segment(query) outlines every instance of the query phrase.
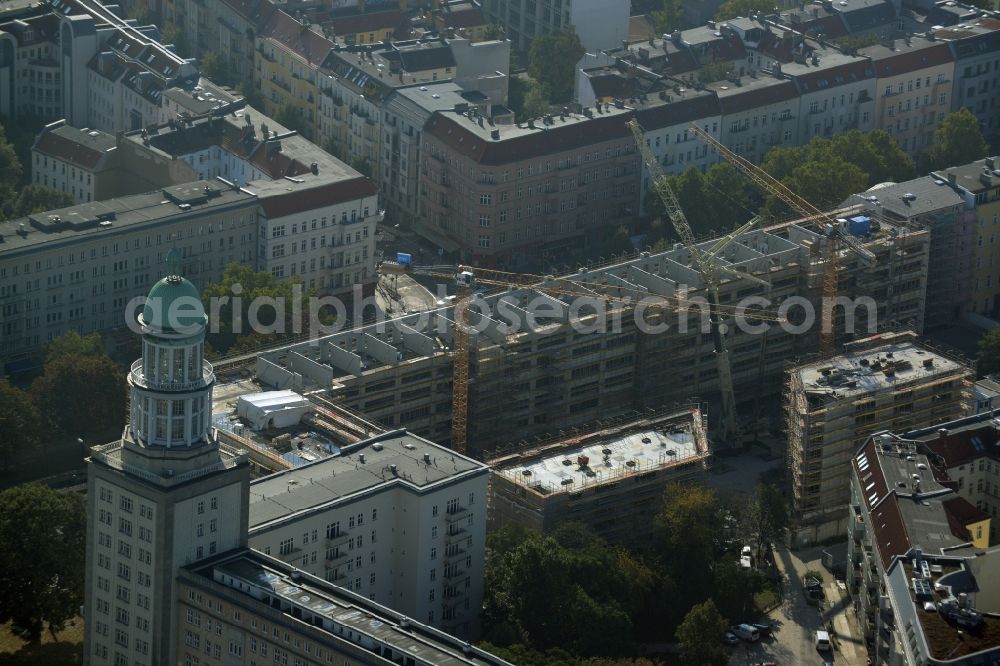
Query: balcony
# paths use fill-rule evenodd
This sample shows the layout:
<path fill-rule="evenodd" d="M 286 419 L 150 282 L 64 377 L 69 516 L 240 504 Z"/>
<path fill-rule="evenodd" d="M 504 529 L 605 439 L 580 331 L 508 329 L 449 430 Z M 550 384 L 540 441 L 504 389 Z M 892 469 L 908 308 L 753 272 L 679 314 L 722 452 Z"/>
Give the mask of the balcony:
<path fill-rule="evenodd" d="M 214 373 L 213 366 L 207 361 L 202 361 L 202 375 L 200 379 L 183 382 L 151 380 L 145 376 L 142 358 L 132 364 L 130 372 L 130 379 L 134 385 L 154 390 L 177 391 L 186 391 L 201 388 L 210 384 L 214 381 Z"/>
<path fill-rule="evenodd" d="M 347 542 L 350 537 L 348 533 L 342 530 L 334 536 L 326 539 L 328 546 L 335 547 L 339 545 Z"/>
<path fill-rule="evenodd" d="M 459 506 L 446 511 L 445 518 L 446 522 L 450 524 L 455 522 L 462 517 L 467 513 L 467 508 Z"/>

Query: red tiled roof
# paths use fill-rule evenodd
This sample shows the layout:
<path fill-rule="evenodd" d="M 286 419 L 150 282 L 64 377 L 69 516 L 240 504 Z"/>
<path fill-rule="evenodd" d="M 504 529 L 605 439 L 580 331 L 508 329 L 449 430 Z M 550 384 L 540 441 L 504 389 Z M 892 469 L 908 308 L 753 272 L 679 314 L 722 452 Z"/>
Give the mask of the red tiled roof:
<path fill-rule="evenodd" d="M 904 521 L 898 503 L 898 498 L 894 493 L 869 514 L 872 522 L 873 542 L 886 569 L 896 556 L 904 554 L 909 551 L 911 546 Z"/>
<path fill-rule="evenodd" d="M 374 182 L 366 177 L 361 176 L 348 180 L 344 180 L 306 189 L 293 188 L 291 193 L 265 197 L 261 201 L 261 207 L 269 218 L 285 217 L 296 213 L 334 204 L 352 201 L 364 197 L 373 196 L 378 192 Z"/>
<path fill-rule="evenodd" d="M 240 16 L 250 23 L 258 26 L 264 24 L 270 17 L 277 7 L 269 0 L 220 0 L 227 6 Z"/>
<path fill-rule="evenodd" d="M 915 48 L 904 47 L 902 51 L 883 54 L 876 51 L 871 59 L 878 77 L 885 77 L 894 76 L 952 62 L 953 58 L 951 50 L 947 43 L 938 43 L 930 46 Z"/>
<path fill-rule="evenodd" d="M 928 449 L 943 459 L 946 467 L 950 468 L 969 463 L 981 457 L 988 457 L 994 459 L 1000 459 L 1000 438 L 997 428 L 990 425 L 981 428 L 950 433 L 944 436 L 923 441 Z"/>
<path fill-rule="evenodd" d="M 794 84 L 791 80 L 785 80 L 774 85 L 749 87 L 745 90 L 738 92 L 719 96 L 719 103 L 723 114 L 730 114 L 749 110 L 775 103 L 796 98 L 798 93 Z"/>
<path fill-rule="evenodd" d="M 395 30 L 404 24 L 403 12 L 397 10 L 370 12 L 345 16 L 333 17 L 329 21 L 335 35 L 340 36 L 355 35 L 361 33 L 366 33 L 389 29 Z"/>
<path fill-rule="evenodd" d="M 871 78 L 874 74 L 874 70 L 868 60 L 859 60 L 854 62 L 848 63 L 834 67 L 818 69 L 818 71 L 794 75 L 790 76 L 797 81 L 803 92 L 812 92 L 820 89 L 819 82 L 824 80 L 828 82 L 826 88 Z M 838 75 L 842 80 L 837 80 Z"/>
<path fill-rule="evenodd" d="M 977 508 L 965 499 L 961 497 L 956 497 L 942 502 L 952 533 L 959 539 L 972 540 L 967 525 L 989 519 L 989 515 Z"/>
<path fill-rule="evenodd" d="M 271 39 L 280 44 L 300 57 L 308 63 L 318 65 L 322 62 L 335 44 L 282 11 L 276 11 L 261 31 L 261 37 Z"/>
<path fill-rule="evenodd" d="M 673 101 L 664 104 L 641 109 L 637 111 L 637 116 L 640 123 L 646 130 L 657 129 L 679 124 L 697 121 L 707 117 L 720 115 L 719 99 L 714 95 L 708 94 L 697 94 L 696 96 Z"/>
<path fill-rule="evenodd" d="M 34 149 L 46 155 L 68 162 L 84 169 L 92 169 L 97 166 L 104 154 L 100 151 L 49 131 L 46 131 L 40 135 Z"/>
<path fill-rule="evenodd" d="M 633 113 L 620 113 L 608 116 L 598 116 L 588 121 L 577 121 L 561 127 L 557 118 L 555 126 L 544 126 L 539 120 L 535 131 L 507 139 L 503 138 L 503 127 L 499 128 L 501 132 L 501 140 L 484 139 L 478 132 L 470 131 L 466 124 L 468 119 L 456 120 L 453 114 L 438 113 L 429 121 L 426 131 L 458 154 L 469 157 L 478 163 L 486 165 L 508 164 L 577 149 L 618 138 L 632 137 L 626 123 Z"/>

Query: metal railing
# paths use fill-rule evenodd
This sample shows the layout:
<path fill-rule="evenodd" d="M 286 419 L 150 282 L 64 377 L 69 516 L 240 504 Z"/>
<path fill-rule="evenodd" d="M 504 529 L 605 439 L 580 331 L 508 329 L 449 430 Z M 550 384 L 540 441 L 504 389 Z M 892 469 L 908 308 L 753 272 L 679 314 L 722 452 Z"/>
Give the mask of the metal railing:
<path fill-rule="evenodd" d="M 206 360 L 202 360 L 202 374 L 198 379 L 181 382 L 177 381 L 159 381 L 148 378 L 145 374 L 143 368 L 143 360 L 139 359 L 131 365 L 130 373 L 133 383 L 140 386 L 156 390 L 179 391 L 190 390 L 203 387 L 214 381 L 214 370 L 212 364 Z"/>

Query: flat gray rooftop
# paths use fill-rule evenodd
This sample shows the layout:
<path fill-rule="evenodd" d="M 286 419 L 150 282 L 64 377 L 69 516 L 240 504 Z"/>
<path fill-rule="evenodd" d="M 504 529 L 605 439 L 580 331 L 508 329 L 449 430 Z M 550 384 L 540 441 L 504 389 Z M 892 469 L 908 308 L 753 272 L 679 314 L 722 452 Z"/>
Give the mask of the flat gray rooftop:
<path fill-rule="evenodd" d="M 832 399 L 840 400 L 890 389 L 898 385 L 905 385 L 915 381 L 931 381 L 935 378 L 961 370 L 963 366 L 943 356 L 906 342 L 885 345 L 868 351 L 852 352 L 799 367 L 796 371 L 807 394 L 811 396 L 827 396 Z"/>
<path fill-rule="evenodd" d="M 303 512 L 323 508 L 364 492 L 384 489 L 401 484 L 416 491 L 463 476 L 487 473 L 488 468 L 481 463 L 403 430 L 396 430 L 342 449 L 341 455 L 328 458 L 252 481 L 250 488 L 249 523 L 251 530 L 291 518 Z M 424 461 L 424 453 L 430 455 L 430 463 Z"/>
<path fill-rule="evenodd" d="M 202 565 L 188 568 L 191 572 L 211 579 L 229 588 L 232 594 L 245 597 L 250 606 L 265 603 L 257 597 L 261 592 L 286 602 L 303 614 L 299 619 L 311 615 L 323 619 L 322 627 L 311 621 L 312 629 L 329 633 L 331 641 L 350 641 L 361 645 L 365 637 L 392 648 L 394 655 L 403 656 L 437 666 L 512 666 L 507 662 L 473 647 L 467 655 L 464 642 L 445 633 L 407 618 L 388 608 L 320 579 L 300 572 L 293 574 L 294 568 L 248 549 L 223 555 Z"/>
<path fill-rule="evenodd" d="M 80 239 L 98 235 L 110 236 L 122 228 L 164 222 L 176 217 L 186 217 L 255 198 L 250 194 L 233 189 L 217 181 L 196 181 L 147 193 L 102 201 L 89 202 L 62 209 L 35 214 L 25 218 L 0 222 L 0 256 L 56 241 L 74 242 Z M 191 202 L 188 208 L 183 208 L 169 197 L 181 202 Z M 207 188 L 211 195 L 207 199 L 203 196 Z M 107 221 L 103 226 L 99 221 Z"/>

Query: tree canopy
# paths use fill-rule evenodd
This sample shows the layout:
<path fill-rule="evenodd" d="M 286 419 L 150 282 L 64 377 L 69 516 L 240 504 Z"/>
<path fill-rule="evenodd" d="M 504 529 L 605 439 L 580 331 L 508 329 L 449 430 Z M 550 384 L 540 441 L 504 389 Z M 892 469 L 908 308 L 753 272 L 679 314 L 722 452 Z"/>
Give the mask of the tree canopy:
<path fill-rule="evenodd" d="M 506 528 L 490 538 L 491 556 L 487 563 L 485 613 L 489 636 L 515 638 L 540 650 L 560 648 L 574 654 L 590 656 L 610 656 L 624 654 L 633 636 L 630 612 L 643 603 L 654 576 L 640 563 L 612 549 L 581 525 L 567 524 L 548 535 L 517 528 Z"/>
<path fill-rule="evenodd" d="M 575 89 L 576 65 L 585 52 L 578 36 L 573 30 L 557 33 L 541 35 L 533 40 L 530 48 L 528 72 L 531 77 L 542 85 L 549 100 L 556 104 L 563 104 L 572 101 Z"/>
<path fill-rule="evenodd" d="M 12 459 L 22 449 L 32 447 L 38 443 L 42 425 L 37 409 L 27 393 L 9 383 L 6 378 L 0 378 L 0 405 L 4 405 L 0 412 L 0 463 L 4 468 L 8 468 Z"/>
<path fill-rule="evenodd" d="M 661 34 L 666 33 L 671 33 L 675 30 L 683 30 L 691 27 L 690 23 L 685 14 L 683 4 L 683 0 L 663 0 L 661 9 L 652 13 L 657 32 Z"/>
<path fill-rule="evenodd" d="M 125 376 L 127 371 L 105 356 L 83 356 L 76 354 L 66 354 L 46 363 L 42 375 L 35 379 L 30 390 L 33 401 L 46 420 L 68 436 L 105 435 L 118 429 L 125 423 L 127 390 Z"/>
<path fill-rule="evenodd" d="M 980 371 L 987 374 L 996 372 L 1000 372 L 1000 325 L 991 329 L 979 342 L 979 357 Z"/>
<path fill-rule="evenodd" d="M 726 630 L 726 623 L 713 601 L 708 600 L 691 608 L 678 628 L 677 637 L 682 650 L 681 662 L 688 666 L 724 666 L 729 663 L 730 654 L 722 639 Z"/>
<path fill-rule="evenodd" d="M 71 195 L 42 185 L 30 184 L 21 188 L 9 212 L 9 217 L 14 218 L 22 217 L 41 212 L 72 206 L 75 202 Z"/>
<path fill-rule="evenodd" d="M 66 621 L 74 617 L 83 601 L 86 522 L 83 500 L 78 494 L 58 492 L 37 483 L 14 487 L 0 492 L 0 560 L 6 563 L 0 570 L 0 623 L 10 622 L 21 635 L 33 642 L 38 642 L 47 625 L 54 632 L 61 630 Z"/>
<path fill-rule="evenodd" d="M 93 333 L 86 335 L 82 335 L 75 331 L 70 331 L 53 339 L 44 345 L 46 363 L 52 362 L 64 356 L 72 356 L 95 357 L 106 356 L 107 352 L 103 341 L 99 333 Z"/>
<path fill-rule="evenodd" d="M 727 20 L 735 18 L 739 16 L 747 17 L 756 12 L 772 13 L 775 5 L 773 0 L 727 0 L 719 7 L 715 17 L 718 20 Z"/>
<path fill-rule="evenodd" d="M 988 154 L 989 146 L 983 136 L 978 119 L 968 108 L 963 107 L 945 117 L 936 130 L 928 154 L 931 168 L 938 169 L 964 165 L 983 158 Z"/>
<path fill-rule="evenodd" d="M 212 318 L 215 312 L 210 305 L 214 300 L 219 303 L 217 321 L 211 321 L 207 341 L 215 353 L 238 352 L 255 348 L 266 342 L 272 343 L 283 338 L 307 332 L 311 317 L 309 298 L 317 295 L 316 289 L 304 288 L 300 276 L 280 280 L 268 271 L 255 272 L 249 265 L 232 262 L 226 267 L 221 282 L 207 284 L 201 296 Z M 256 322 L 251 322 L 251 307 L 257 298 L 270 299 L 254 311 Z M 319 313 L 319 320 L 324 323 L 332 322 L 331 313 Z M 297 290 L 301 299 L 301 313 L 297 312 L 294 303 Z M 254 331 L 251 323 L 259 324 Z M 238 303 L 233 297 L 238 294 Z M 234 304 L 240 309 L 234 311 Z"/>

